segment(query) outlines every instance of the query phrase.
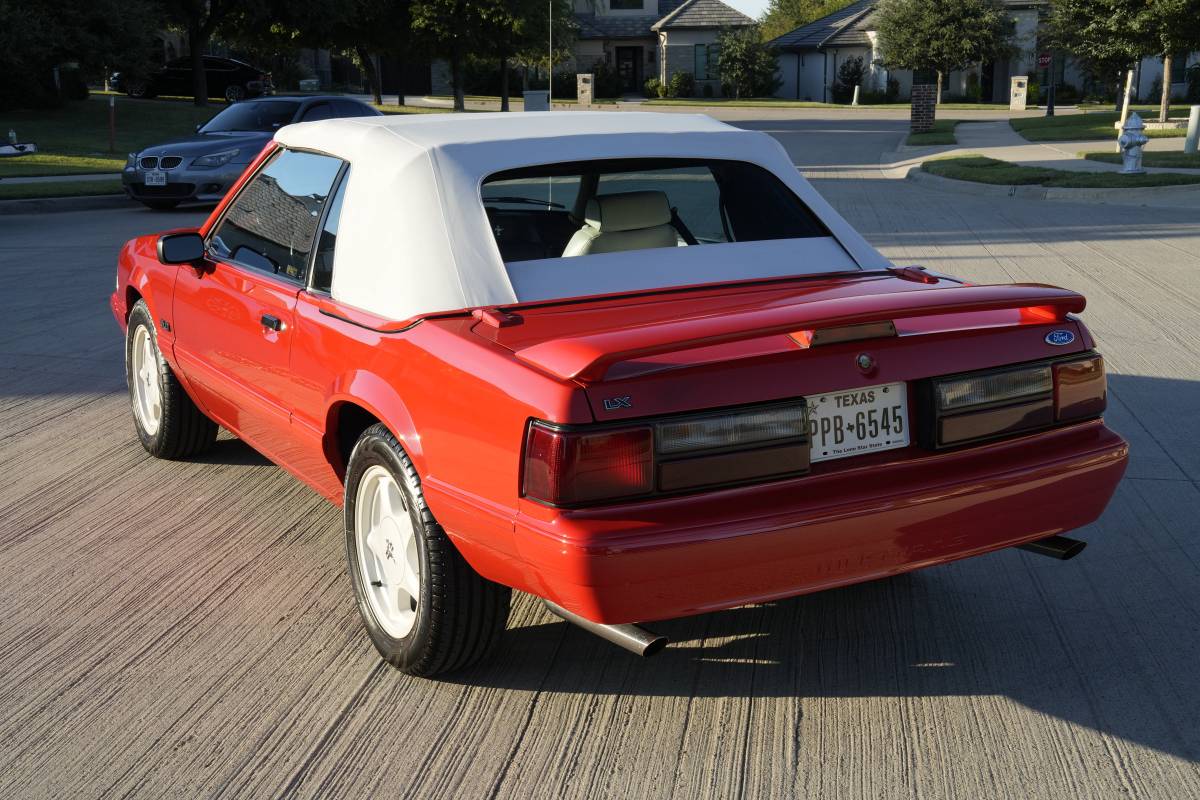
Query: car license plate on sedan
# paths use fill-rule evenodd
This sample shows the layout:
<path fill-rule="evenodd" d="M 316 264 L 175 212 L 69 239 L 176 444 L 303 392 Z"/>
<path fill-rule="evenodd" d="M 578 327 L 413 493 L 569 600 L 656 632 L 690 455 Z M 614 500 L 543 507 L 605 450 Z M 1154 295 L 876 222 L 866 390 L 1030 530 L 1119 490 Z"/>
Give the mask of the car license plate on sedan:
<path fill-rule="evenodd" d="M 147 186 L 157 186 L 161 187 L 167 185 L 167 175 L 165 171 L 157 170 L 146 171 L 144 178 L 144 184 Z"/>
<path fill-rule="evenodd" d="M 904 447 L 910 443 L 909 434 L 906 385 L 902 382 L 813 395 L 807 398 L 811 447 L 810 461 L 815 462 Z"/>

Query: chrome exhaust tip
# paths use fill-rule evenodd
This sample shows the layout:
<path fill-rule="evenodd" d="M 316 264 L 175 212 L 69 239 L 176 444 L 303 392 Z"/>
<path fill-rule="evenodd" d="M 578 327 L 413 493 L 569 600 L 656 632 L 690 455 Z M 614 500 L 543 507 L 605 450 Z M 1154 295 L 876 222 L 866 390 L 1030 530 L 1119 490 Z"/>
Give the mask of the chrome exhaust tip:
<path fill-rule="evenodd" d="M 1070 559 L 1081 553 L 1086 546 L 1086 541 L 1077 540 L 1056 535 L 1015 546 L 1019 549 L 1065 561 Z"/>
<path fill-rule="evenodd" d="M 571 612 L 543 598 L 543 603 L 550 612 L 562 619 L 642 657 L 650 657 L 662 650 L 669 642 L 667 637 L 654 633 L 634 624 L 603 624 L 594 622 Z"/>

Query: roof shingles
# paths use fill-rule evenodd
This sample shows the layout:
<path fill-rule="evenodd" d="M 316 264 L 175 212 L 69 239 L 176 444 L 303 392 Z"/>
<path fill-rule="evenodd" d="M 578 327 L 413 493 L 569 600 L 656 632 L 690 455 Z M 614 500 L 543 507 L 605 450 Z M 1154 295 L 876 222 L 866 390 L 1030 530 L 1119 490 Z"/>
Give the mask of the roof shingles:
<path fill-rule="evenodd" d="M 751 19 L 718 0 L 658 0 L 658 15 L 613 15 L 577 14 L 576 19 L 580 27 L 579 39 L 619 39 L 650 38 L 657 30 L 681 28 L 718 28 L 742 26 L 752 24 Z"/>

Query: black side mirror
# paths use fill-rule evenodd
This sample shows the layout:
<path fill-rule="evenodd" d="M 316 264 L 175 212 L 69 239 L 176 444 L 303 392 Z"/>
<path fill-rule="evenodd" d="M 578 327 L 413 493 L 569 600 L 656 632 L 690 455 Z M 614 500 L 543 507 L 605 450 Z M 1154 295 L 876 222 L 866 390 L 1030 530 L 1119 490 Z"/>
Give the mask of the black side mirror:
<path fill-rule="evenodd" d="M 157 244 L 157 254 L 160 261 L 165 264 L 189 264 L 197 262 L 204 257 L 204 241 L 198 233 L 190 232 L 186 233 L 167 234 L 160 237 Z"/>

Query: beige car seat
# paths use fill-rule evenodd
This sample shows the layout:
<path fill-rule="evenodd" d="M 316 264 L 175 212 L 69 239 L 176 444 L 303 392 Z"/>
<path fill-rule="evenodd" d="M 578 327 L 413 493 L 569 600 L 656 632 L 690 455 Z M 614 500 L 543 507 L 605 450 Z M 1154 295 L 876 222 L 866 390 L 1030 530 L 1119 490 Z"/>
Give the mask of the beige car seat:
<path fill-rule="evenodd" d="M 588 201 L 585 214 L 585 224 L 572 236 L 563 253 L 563 257 L 677 246 L 679 242 L 677 232 L 671 224 L 672 214 L 667 195 L 661 191 L 635 191 L 596 196 Z"/>

